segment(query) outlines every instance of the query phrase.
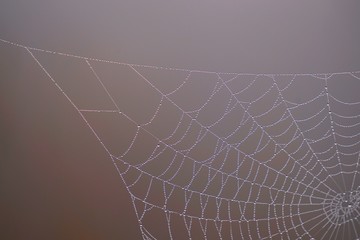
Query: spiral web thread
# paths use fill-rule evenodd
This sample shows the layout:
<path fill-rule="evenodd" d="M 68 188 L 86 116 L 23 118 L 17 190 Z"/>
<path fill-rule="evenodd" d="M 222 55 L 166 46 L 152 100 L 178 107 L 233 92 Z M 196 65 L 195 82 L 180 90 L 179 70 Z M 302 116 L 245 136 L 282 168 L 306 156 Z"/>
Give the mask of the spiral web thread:
<path fill-rule="evenodd" d="M 2 42 L 24 48 L 47 76 L 75 108 L 109 155 L 121 177 L 131 197 L 143 239 L 350 239 L 359 238 L 360 232 L 360 156 L 360 72 L 348 72 L 325 74 L 256 74 L 221 73 L 137 65 L 89 58 L 31 48 L 2 40 Z M 86 75 L 82 76 L 77 69 L 85 69 Z"/>

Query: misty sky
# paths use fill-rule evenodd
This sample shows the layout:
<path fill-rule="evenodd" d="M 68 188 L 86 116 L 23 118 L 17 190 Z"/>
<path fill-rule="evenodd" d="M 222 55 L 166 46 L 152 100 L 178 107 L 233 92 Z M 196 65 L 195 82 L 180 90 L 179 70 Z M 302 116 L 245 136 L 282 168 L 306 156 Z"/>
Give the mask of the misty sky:
<path fill-rule="evenodd" d="M 137 173 L 121 180 L 116 168 L 123 169 L 122 161 L 133 166 L 148 158 L 144 155 L 159 147 L 170 146 L 159 140 L 173 129 L 181 113 L 195 109 L 217 89 L 218 76 L 214 72 L 257 73 L 329 73 L 354 72 L 360 70 L 360 27 L 360 2 L 353 0 L 343 2 L 330 0 L 292 2 L 283 0 L 265 1 L 148 1 L 23 0 L 19 1 L 1 1 L 0 6 L 0 39 L 31 47 L 99 59 L 118 61 L 126 65 L 112 64 L 62 56 L 34 51 L 34 58 L 24 49 L 0 41 L 0 146 L 0 210 L 0 238 L 9 239 L 141 239 L 138 220 L 127 187 Z M 183 123 L 191 127 L 188 143 L 216 118 L 221 118 L 226 101 L 238 101 L 241 110 L 236 116 L 242 117 L 248 105 L 242 102 L 250 101 L 272 89 L 263 102 L 247 109 L 252 117 L 265 112 L 268 103 L 276 104 L 280 92 L 284 104 L 274 112 L 274 116 L 280 115 L 290 107 L 285 101 L 301 103 L 323 94 L 323 98 L 308 108 L 299 108 L 290 124 L 324 110 L 325 119 L 318 132 L 307 135 L 306 129 L 320 122 L 321 118 L 297 127 L 303 133 L 302 138 L 324 136 L 331 132 L 332 120 L 328 115 L 331 111 L 346 116 L 360 115 L 358 105 L 344 105 L 328 98 L 328 94 L 349 103 L 359 103 L 359 75 L 340 74 L 329 77 L 327 84 L 324 79 L 308 75 L 298 76 L 287 90 L 279 91 L 295 76 L 274 79 L 280 86 L 271 85 L 269 75 L 258 77 L 250 90 L 238 96 L 232 92 L 249 86 L 254 77 L 242 75 L 230 80 L 231 75 L 223 76 L 228 85 L 215 91 L 213 104 L 203 108 L 197 117 L 199 125 L 187 123 L 193 115 L 189 114 Z M 326 174 L 317 170 L 315 161 L 311 180 L 289 174 L 301 187 L 301 181 L 315 190 L 311 194 L 304 190 L 303 194 L 328 199 L 322 195 L 325 186 L 340 193 L 358 189 L 360 177 L 345 174 L 328 179 Z M 122 110 L 126 116 L 84 114 L 85 118 L 96 131 L 111 153 L 119 157 L 136 133 L 137 126 L 151 120 L 155 113 L 157 125 L 145 126 L 139 134 L 141 141 L 133 146 L 129 154 L 115 164 L 79 114 L 84 109 Z M 258 167 L 258 172 L 265 180 L 253 176 L 244 177 L 247 167 L 237 177 L 267 186 L 272 176 L 285 175 L 284 182 L 290 184 L 281 164 L 288 159 L 280 154 L 271 167 L 281 172 L 266 175 L 259 163 L 273 154 L 270 149 L 267 153 L 258 154 L 255 161 L 243 158 Z M 204 137 L 204 148 L 195 149 L 189 156 L 199 160 L 214 149 L 214 141 L 230 130 L 236 129 L 238 118 L 227 120 L 225 116 L 224 125 L 205 130 L 215 134 Z M 349 152 L 360 151 L 357 142 L 359 134 L 358 118 L 340 123 L 357 127 L 342 131 L 335 129 L 339 134 L 355 136 L 350 140 L 333 139 L 310 150 L 320 152 L 338 141 L 342 144 L 356 144 L 349 148 Z M 143 222 L 161 239 L 167 239 L 165 215 L 161 212 L 156 212 Z M 359 167 L 331 168 L 340 161 L 351 164 L 359 160 L 351 156 L 322 163 L 329 174 L 345 170 L 356 172 Z M 335 239 L 359 237 L 360 233 L 345 226 L 337 228 L 331 236 Z M 144 68 L 133 68 L 134 64 L 187 69 L 170 73 Z M 260 133 L 254 132 L 248 146 L 239 146 L 242 152 L 251 153 L 261 137 Z M 158 170 L 167 165 L 172 153 L 167 153 L 160 165 L 149 167 L 146 171 L 154 176 L 159 176 Z M 267 231 L 255 232 L 260 225 L 253 222 L 244 234 L 255 236 L 259 234 L 269 235 Z M 175 212 L 184 197 L 184 191 L 177 190 L 179 197 L 166 208 Z M 163 186 L 155 189 L 153 203 L 160 205 Z M 327 233 L 317 229 L 308 233 L 301 227 L 306 240 L 312 233 L 318 237 Z M 132 193 L 141 195 L 146 192 L 149 179 Z M 35 60 L 43 66 L 59 85 L 58 89 Z M 295 139 L 287 132 L 285 139 L 273 140 L 278 144 Z M 173 233 L 186 238 L 186 228 L 178 228 Z M 188 214 L 197 216 L 198 208 L 190 205 Z M 233 151 L 229 155 L 230 168 L 235 168 Z M 195 227 L 194 237 L 203 237 L 199 226 Z M 59 90 L 63 90 L 75 104 L 75 109 Z M 298 218 L 299 223 L 315 216 L 315 211 L 311 215 Z M 183 174 L 183 178 L 173 180 L 180 187 L 187 175 Z M 273 120 L 270 116 L 255 124 L 261 125 Z M 206 177 L 189 188 L 201 188 L 201 181 L 207 181 Z M 99 83 L 99 79 L 109 90 L 110 98 Z M 269 228 L 276 229 L 276 221 L 269 221 Z M 216 232 L 210 232 L 207 237 L 217 239 Z M 275 181 L 274 189 L 286 188 Z M 183 165 L 188 174 L 192 172 L 192 167 Z M 284 211 L 308 211 L 311 207 L 299 210 L 289 209 Z M 259 192 L 260 200 L 266 201 L 265 194 Z M 271 136 L 277 135 L 275 129 L 267 132 Z M 244 192 L 239 201 L 247 202 Z M 295 145 L 285 150 L 295 152 Z M 358 225 L 358 215 L 351 213 Z M 267 211 L 260 209 L 257 218 Z M 287 237 L 296 236 L 298 232 L 291 232 Z M 191 72 L 188 70 L 202 70 L 210 72 Z M 208 191 L 216 191 L 215 183 Z M 216 206 L 208 214 L 216 214 Z M 249 219 L 253 216 L 247 211 L 246 215 Z M 159 101 L 161 111 L 156 112 Z M 295 170 L 307 169 L 308 165 Z M 187 80 L 182 89 L 181 82 Z M 287 218 L 283 216 L 284 227 Z M 316 177 L 324 180 L 321 184 Z"/>

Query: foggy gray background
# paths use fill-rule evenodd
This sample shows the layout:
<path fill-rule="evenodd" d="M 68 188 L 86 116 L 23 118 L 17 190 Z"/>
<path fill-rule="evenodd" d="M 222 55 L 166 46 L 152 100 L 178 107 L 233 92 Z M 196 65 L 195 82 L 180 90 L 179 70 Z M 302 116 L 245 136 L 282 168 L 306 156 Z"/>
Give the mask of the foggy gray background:
<path fill-rule="evenodd" d="M 353 71 L 359 70 L 360 54 L 359 1 L 262 1 L 44 1 L 1 1 L 0 6 L 0 38 L 33 47 L 129 63 L 226 72 L 275 73 L 315 73 Z M 0 117 L 1 143 L 0 182 L 1 227 L 0 238 L 9 239 L 140 239 L 140 234 L 130 198 L 108 156 L 72 107 L 45 76 L 24 50 L 0 43 Z"/>

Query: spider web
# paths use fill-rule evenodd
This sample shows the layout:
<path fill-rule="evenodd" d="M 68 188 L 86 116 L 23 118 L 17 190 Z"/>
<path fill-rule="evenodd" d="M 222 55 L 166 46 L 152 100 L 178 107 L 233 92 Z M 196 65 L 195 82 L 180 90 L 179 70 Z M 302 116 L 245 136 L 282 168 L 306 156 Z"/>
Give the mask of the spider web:
<path fill-rule="evenodd" d="M 89 58 L 32 48 L 1 40 L 26 50 L 41 69 L 75 108 L 112 160 L 131 197 L 143 239 L 342 239 L 359 238 L 360 232 L 360 154 L 360 72 L 350 72 L 319 74 L 264 74 L 222 73 L 139 65 Z"/>

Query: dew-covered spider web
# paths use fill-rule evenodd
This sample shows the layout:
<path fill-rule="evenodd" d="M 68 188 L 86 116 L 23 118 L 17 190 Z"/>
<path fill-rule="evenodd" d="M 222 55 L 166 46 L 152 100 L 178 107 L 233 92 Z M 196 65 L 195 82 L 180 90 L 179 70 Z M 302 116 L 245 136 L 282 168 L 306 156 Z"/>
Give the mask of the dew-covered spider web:
<path fill-rule="evenodd" d="M 143 239 L 347 239 L 360 238 L 360 72 L 351 72 L 316 74 L 262 74 L 224 73 L 137 65 L 77 56 L 27 47 L 2 40 L 2 42 L 23 48 L 78 112 L 110 157 L 130 195 Z"/>

